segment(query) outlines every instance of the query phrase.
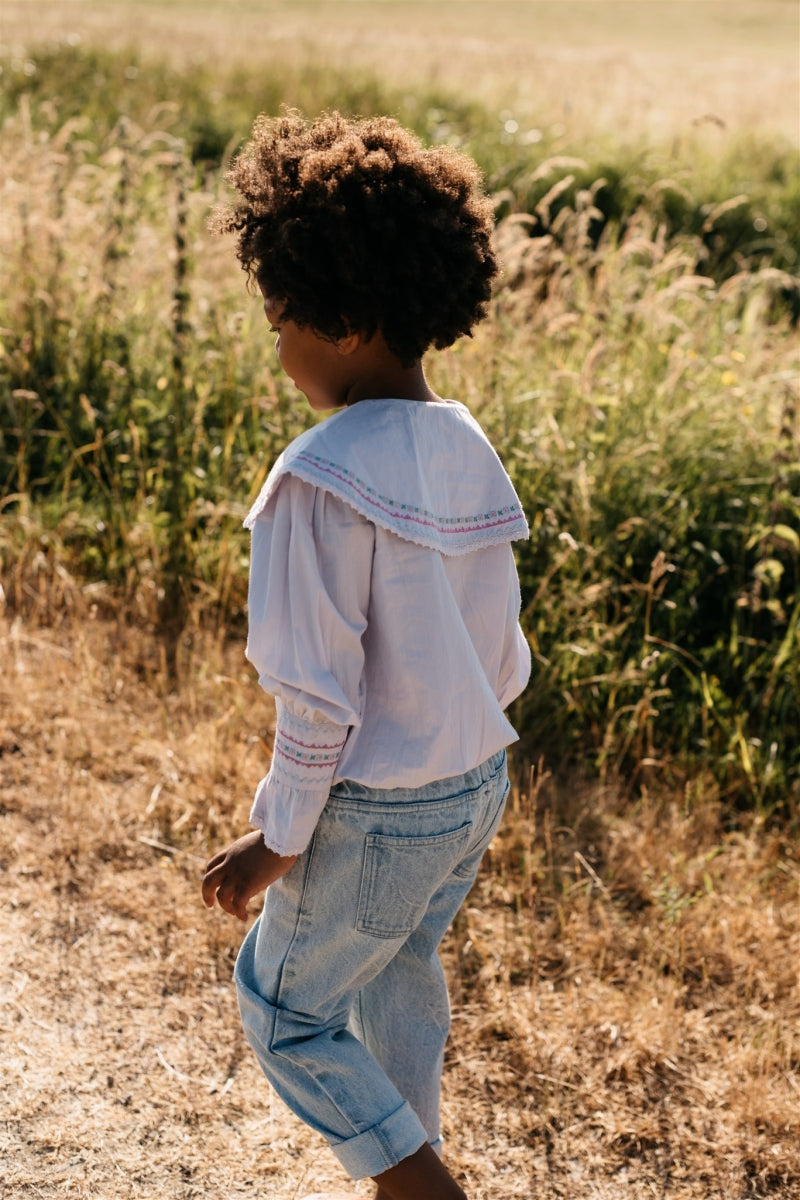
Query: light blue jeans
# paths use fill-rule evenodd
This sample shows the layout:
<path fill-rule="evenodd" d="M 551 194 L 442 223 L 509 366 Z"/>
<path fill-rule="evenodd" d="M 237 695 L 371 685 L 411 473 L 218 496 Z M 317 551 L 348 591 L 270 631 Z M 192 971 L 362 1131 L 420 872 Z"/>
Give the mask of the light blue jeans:
<path fill-rule="evenodd" d="M 483 854 L 500 823 L 508 788 L 504 749 L 470 772 L 416 789 L 373 789 L 347 781 L 335 784 L 309 847 L 290 871 L 268 889 L 263 912 L 244 940 L 236 965 L 235 978 L 244 1030 L 269 1081 L 290 1108 L 323 1136 L 353 1180 L 378 1175 L 418 1150 L 426 1141 L 440 1151 L 439 1098 L 444 1046 L 449 1030 L 449 1001 L 437 947 L 473 883 Z"/>

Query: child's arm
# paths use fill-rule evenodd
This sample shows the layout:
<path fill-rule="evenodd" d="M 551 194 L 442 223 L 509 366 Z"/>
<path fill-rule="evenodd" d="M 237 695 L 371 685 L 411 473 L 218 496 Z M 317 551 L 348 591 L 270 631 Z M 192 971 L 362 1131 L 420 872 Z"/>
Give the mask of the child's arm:
<path fill-rule="evenodd" d="M 269 774 L 258 785 L 250 819 L 257 828 L 208 861 L 202 884 L 203 901 L 211 909 L 216 900 L 225 911 L 245 921 L 248 901 L 288 871 L 308 845 L 329 794 L 331 782 L 349 729 L 360 722 L 361 680 L 363 661 L 362 635 L 366 627 L 375 529 L 344 503 L 291 476 L 284 480 L 267 516 L 254 523 L 250 584 L 248 654 L 266 691 L 276 697 L 277 721 L 273 758 Z"/>
<path fill-rule="evenodd" d="M 268 887 L 287 872 L 296 861 L 297 856 L 282 857 L 265 845 L 260 829 L 255 830 L 240 838 L 225 850 L 220 852 L 208 862 L 202 883 L 202 894 L 205 905 L 209 908 L 213 907 L 215 899 L 223 910 L 245 922 L 247 918 L 246 906 L 249 900 Z"/>
<path fill-rule="evenodd" d="M 283 479 L 267 510 L 256 519 L 252 531 L 247 656 L 257 671 L 261 687 L 276 699 L 276 727 L 270 772 L 258 785 L 250 815 L 251 824 L 261 829 L 265 843 L 282 856 L 304 852 L 325 805 L 349 730 L 360 725 L 363 701 L 364 634 L 366 630 L 375 537 L 374 526 L 339 499 L 291 475 Z"/>

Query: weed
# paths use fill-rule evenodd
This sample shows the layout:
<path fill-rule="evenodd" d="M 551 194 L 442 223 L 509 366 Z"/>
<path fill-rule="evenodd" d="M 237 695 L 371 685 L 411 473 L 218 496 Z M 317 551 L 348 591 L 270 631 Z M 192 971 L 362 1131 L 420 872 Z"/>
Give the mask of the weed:
<path fill-rule="evenodd" d="M 277 92 L 312 103 L 395 109 L 426 136 L 469 144 L 498 188 L 496 237 L 505 272 L 488 321 L 468 340 L 429 364 L 434 385 L 474 407 L 499 449 L 531 519 L 532 538 L 518 549 L 526 628 L 534 655 L 536 684 L 515 708 L 526 758 L 535 762 L 546 744 L 550 770 L 575 765 L 640 787 L 696 769 L 713 771 L 732 806 L 796 812 L 800 756 L 794 732 L 800 718 L 800 495 L 794 329 L 800 284 L 788 270 L 796 233 L 779 198 L 793 177 L 780 157 L 757 156 L 761 181 L 750 195 L 694 192 L 680 172 L 656 179 L 657 156 L 637 160 L 630 148 L 600 164 L 501 133 L 489 112 L 431 91 L 401 102 L 365 78 L 348 80 L 322 68 L 291 85 L 277 72 L 262 106 L 277 105 Z M 219 190 L 218 159 L 243 136 L 259 103 L 255 77 L 238 67 L 237 86 L 130 54 L 63 46 L 31 51 L 22 69 L 5 72 L 5 184 L 9 200 L 0 309 L 0 506 L 4 588 L 11 603 L 53 621 L 57 605 L 101 604 L 159 628 L 170 672 L 177 679 L 181 650 L 201 624 L 242 632 L 247 546 L 240 521 L 274 457 L 311 419 L 267 353 L 258 303 L 248 298 L 226 248 L 211 241 L 204 224 Z M 770 212 L 787 215 L 783 249 L 748 251 L 739 225 L 769 194 Z M 211 154 L 193 141 L 202 122 Z"/>

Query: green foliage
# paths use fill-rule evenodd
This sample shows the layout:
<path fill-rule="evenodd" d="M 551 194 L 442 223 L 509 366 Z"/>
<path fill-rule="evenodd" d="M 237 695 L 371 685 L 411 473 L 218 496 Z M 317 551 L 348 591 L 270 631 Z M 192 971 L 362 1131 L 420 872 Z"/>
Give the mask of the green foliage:
<path fill-rule="evenodd" d="M 791 271 L 800 237 L 797 175 L 786 151 L 756 147 L 717 165 L 720 173 L 668 171 L 652 150 L 566 154 L 465 101 L 439 94 L 393 97 L 372 77 L 343 77 L 329 70 L 218 73 L 205 66 L 186 73 L 130 55 L 60 45 L 4 65 L 2 106 L 8 206 L 0 291 L 0 561 L 6 600 L 17 606 L 41 602 L 44 579 L 68 579 L 162 629 L 170 656 L 185 625 L 213 621 L 232 629 L 243 626 L 248 543 L 240 522 L 277 452 L 312 419 L 270 356 L 261 310 L 226 251 L 206 233 L 206 218 L 218 195 L 221 160 L 247 135 L 254 113 L 289 101 L 306 110 L 392 111 L 427 139 L 467 145 L 481 162 L 496 196 L 505 283 L 477 336 L 431 363 L 434 384 L 474 406 L 499 447 L 531 519 L 532 540 L 518 549 L 526 629 L 534 654 L 535 684 L 516 706 L 526 755 L 556 764 L 577 760 L 642 781 L 700 765 L 716 774 L 733 804 L 778 809 L 800 791 L 800 498 L 795 345 L 800 286 Z"/>
<path fill-rule="evenodd" d="M 323 63 L 302 67 L 274 62 L 268 71 L 238 65 L 227 70 L 202 62 L 182 71 L 165 60 L 143 59 L 137 49 L 113 53 L 100 47 L 58 43 L 31 49 L 25 58 L 6 57 L 2 62 L 0 121 L 16 114 L 23 102 L 35 127 L 52 134 L 73 121 L 90 134 L 95 154 L 115 138 L 121 117 L 144 130 L 157 129 L 183 141 L 189 161 L 207 168 L 216 168 L 248 137 L 256 113 L 277 113 L 285 103 L 311 113 L 334 107 L 349 114 L 390 113 L 429 140 L 459 139 L 488 121 L 479 106 L 432 89 L 424 94 L 392 93 L 373 74 L 336 70 Z"/>
<path fill-rule="evenodd" d="M 517 453 L 512 469 L 534 520 L 534 537 L 520 554 L 527 627 L 537 656 L 537 684 L 519 705 L 530 751 L 542 743 L 553 745 L 554 719 L 561 729 L 555 740 L 564 754 L 589 752 L 603 771 L 652 774 L 676 761 L 712 762 L 718 777 L 747 803 L 769 804 L 781 801 L 799 766 L 794 731 L 800 718 L 800 638 L 800 467 L 781 478 L 757 446 L 742 439 L 734 421 L 727 427 L 694 406 L 680 408 L 680 422 L 666 418 L 648 443 L 638 434 L 635 407 L 648 399 L 643 380 L 630 396 L 631 410 L 609 440 L 587 430 L 565 449 L 563 439 L 537 435 L 527 452 Z"/>
<path fill-rule="evenodd" d="M 533 217 L 529 231 L 534 238 L 558 226 L 559 213 L 568 214 L 579 205 L 581 196 L 591 192 L 592 210 L 589 232 L 595 246 L 610 225 L 623 235 L 644 211 L 660 224 L 669 240 L 685 234 L 695 238 L 696 268 L 719 282 L 742 270 L 768 265 L 794 271 L 800 259 L 800 205 L 798 201 L 798 156 L 792 149 L 772 146 L 770 158 L 761 162 L 757 178 L 742 183 L 734 166 L 743 150 L 737 146 L 716 164 L 716 173 L 708 176 L 695 164 L 657 160 L 647 147 L 620 155 L 619 150 L 589 160 L 561 154 L 543 156 L 531 165 L 530 156 L 513 151 L 491 177 L 501 203 L 501 215 L 525 211 Z M 740 192 L 725 191 L 738 185 Z"/>
<path fill-rule="evenodd" d="M 336 70 L 322 63 L 298 66 L 273 62 L 270 71 L 238 65 L 227 70 L 203 62 L 182 70 L 164 60 L 143 59 L 138 51 L 111 52 L 99 47 L 56 43 L 31 50 L 25 58 L 8 57 L 1 63 L 0 120 L 16 113 L 23 102 L 36 128 L 53 134 L 71 123 L 88 135 L 97 153 L 116 140 L 121 118 L 146 131 L 155 129 L 181 141 L 190 161 L 205 170 L 218 168 L 246 139 L 256 112 L 277 113 L 284 103 L 311 113 L 334 107 L 351 114 L 391 113 L 429 142 L 449 142 L 473 153 L 503 211 L 525 211 L 533 216 L 532 236 L 553 228 L 561 211 L 574 209 L 579 195 L 591 187 L 593 200 L 591 232 L 595 244 L 609 224 L 622 231 L 643 208 L 664 224 L 668 238 L 683 233 L 697 236 L 698 268 L 719 281 L 742 269 L 768 265 L 794 271 L 800 251 L 800 178 L 796 148 L 771 144 L 732 144 L 721 154 L 699 154 L 696 146 L 679 147 L 669 159 L 653 153 L 652 147 L 595 146 L 587 156 L 513 120 L 510 113 L 492 114 L 474 103 L 440 89 L 394 91 L 366 72 Z"/>
<path fill-rule="evenodd" d="M 594 246 L 581 209 L 562 213 L 562 249 L 546 236 L 530 238 L 526 221 L 511 215 L 497 229 L 509 280 L 483 344 L 458 347 L 439 387 L 470 399 L 500 448 L 532 522 L 532 540 L 518 548 L 525 626 L 534 652 L 534 683 L 515 711 L 527 759 L 546 746 L 549 764 L 590 760 L 600 772 L 646 781 L 701 765 L 713 771 L 734 804 L 789 807 L 800 786 L 800 756 L 794 731 L 800 718 L 800 460 L 797 425 L 796 340 L 788 319 L 770 324 L 774 291 L 797 288 L 797 280 L 776 272 L 745 273 L 716 288 L 708 278 L 694 275 L 695 244 L 669 242 L 643 213 L 628 240 Z"/>

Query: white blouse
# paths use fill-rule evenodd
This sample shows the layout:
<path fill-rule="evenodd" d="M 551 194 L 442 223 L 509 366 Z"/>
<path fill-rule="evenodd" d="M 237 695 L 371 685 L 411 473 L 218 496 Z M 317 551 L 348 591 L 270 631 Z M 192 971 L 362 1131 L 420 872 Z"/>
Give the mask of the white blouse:
<path fill-rule="evenodd" d="M 510 540 L 528 535 L 521 507 L 502 465 L 476 422 L 461 404 L 366 400 L 333 416 L 295 440 L 276 464 L 246 522 L 252 533 L 247 656 L 258 671 L 260 685 L 276 698 L 277 721 L 271 769 L 257 788 L 250 821 L 262 830 L 266 844 L 284 856 L 303 852 L 309 842 L 333 782 L 344 778 L 379 788 L 414 787 L 471 769 L 517 737 L 502 710 L 523 690 L 530 672 L 530 651 L 519 624 L 520 593 Z"/>

